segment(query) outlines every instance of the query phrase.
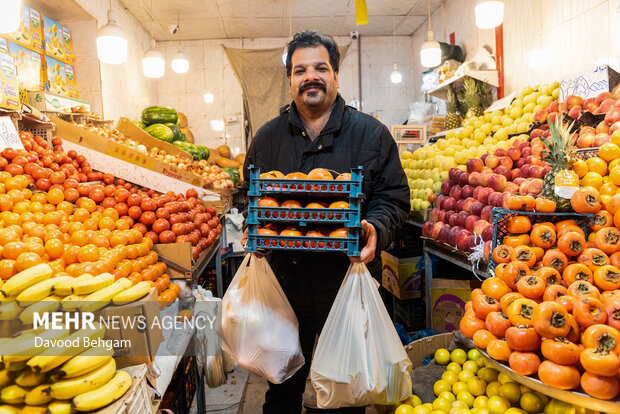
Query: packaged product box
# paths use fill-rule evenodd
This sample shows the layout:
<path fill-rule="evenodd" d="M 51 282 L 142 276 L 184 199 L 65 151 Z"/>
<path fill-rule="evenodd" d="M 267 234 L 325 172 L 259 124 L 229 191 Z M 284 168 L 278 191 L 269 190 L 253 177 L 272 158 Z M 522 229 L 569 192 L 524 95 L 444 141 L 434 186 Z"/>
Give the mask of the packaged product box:
<path fill-rule="evenodd" d="M 39 12 L 23 4 L 22 5 L 22 13 L 20 19 L 20 25 L 17 31 L 3 35 L 6 39 L 16 43 L 27 48 L 40 52 L 43 50 L 42 45 L 42 30 Z"/>
<path fill-rule="evenodd" d="M 59 60 L 64 60 L 64 50 L 63 39 L 62 26 L 43 14 L 43 27 L 44 39 L 43 46 L 46 55 Z"/>
<path fill-rule="evenodd" d="M 13 57 L 4 53 L 0 53 L 0 107 L 2 108 L 14 110 L 20 109 L 19 88 L 17 71 Z"/>
<path fill-rule="evenodd" d="M 69 97 L 77 98 L 77 89 L 75 77 L 74 69 L 73 65 L 66 63 L 65 66 L 66 83 Z"/>
<path fill-rule="evenodd" d="M 10 54 L 9 53 L 8 40 L 4 38 L 0 38 L 0 53 Z"/>
<path fill-rule="evenodd" d="M 90 111 L 90 103 L 66 96 L 54 94 L 44 91 L 28 91 L 28 100 L 30 105 L 40 111 L 61 112 L 70 112 L 73 107 L 84 107 L 86 111 Z"/>
<path fill-rule="evenodd" d="M 41 53 L 42 53 L 43 49 L 43 28 L 41 22 L 41 14 L 36 10 L 30 7 L 30 33 L 31 39 L 30 48 Z"/>
<path fill-rule="evenodd" d="M 8 44 L 8 54 L 13 57 L 16 65 L 19 79 L 19 85 L 20 89 L 37 90 L 42 90 L 44 86 L 45 71 L 41 59 L 41 53 L 29 49 L 25 47 L 9 41 Z"/>
<path fill-rule="evenodd" d="M 68 96 L 67 82 L 64 63 L 46 55 L 45 60 L 47 77 L 46 90 L 53 93 L 65 96 Z"/>
<path fill-rule="evenodd" d="M 422 275 L 419 266 L 420 256 L 413 257 L 399 258 L 392 255 L 387 252 L 381 251 L 382 263 L 382 286 L 399 299 L 408 299 L 421 297 Z"/>
<path fill-rule="evenodd" d="M 480 282 L 467 280 L 433 279 L 431 285 L 431 300 L 432 322 L 432 328 L 440 332 L 451 332 L 459 329 L 459 323 L 465 312 L 465 303 L 470 300 L 471 291 L 480 286 Z"/>
<path fill-rule="evenodd" d="M 74 62 L 74 55 L 72 43 L 71 31 L 67 28 L 63 26 L 62 29 L 62 38 L 64 50 L 64 58 L 66 63 L 73 64 Z"/>

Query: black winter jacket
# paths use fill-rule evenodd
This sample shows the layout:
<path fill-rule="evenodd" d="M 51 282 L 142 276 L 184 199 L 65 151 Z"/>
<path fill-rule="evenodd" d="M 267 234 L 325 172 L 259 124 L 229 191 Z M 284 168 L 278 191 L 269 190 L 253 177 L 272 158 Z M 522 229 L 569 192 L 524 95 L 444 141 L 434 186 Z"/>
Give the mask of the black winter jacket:
<path fill-rule="evenodd" d="M 374 226 L 377 232 L 377 254 L 389 246 L 410 209 L 409 190 L 406 177 L 400 162 L 397 147 L 388 129 L 377 120 L 346 105 L 343 98 L 338 95 L 329 120 L 318 137 L 312 142 L 308 136 L 293 103 L 282 108 L 280 115 L 264 124 L 257 132 L 246 156 L 243 172 L 245 184 L 249 183 L 249 165 L 258 166 L 262 172 L 277 170 L 285 174 L 297 171 L 307 173 L 316 168 L 324 168 L 340 172 L 348 172 L 358 166 L 363 166 L 363 191 L 365 199 L 362 205 L 362 217 Z M 283 256 L 298 257 L 300 253 L 275 254 L 285 252 L 274 251 L 274 256 Z M 326 253 L 315 253 L 323 259 L 327 259 Z M 341 254 L 333 254 L 341 256 L 340 260 L 347 257 Z"/>

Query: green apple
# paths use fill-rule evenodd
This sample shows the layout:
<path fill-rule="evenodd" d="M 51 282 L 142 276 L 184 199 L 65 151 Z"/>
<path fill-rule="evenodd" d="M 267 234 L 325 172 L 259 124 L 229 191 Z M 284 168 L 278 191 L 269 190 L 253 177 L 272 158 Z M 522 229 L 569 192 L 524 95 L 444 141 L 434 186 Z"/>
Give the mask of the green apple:
<path fill-rule="evenodd" d="M 420 205 L 421 209 L 423 210 L 430 209 L 431 207 L 431 203 L 428 201 L 422 201 Z"/>

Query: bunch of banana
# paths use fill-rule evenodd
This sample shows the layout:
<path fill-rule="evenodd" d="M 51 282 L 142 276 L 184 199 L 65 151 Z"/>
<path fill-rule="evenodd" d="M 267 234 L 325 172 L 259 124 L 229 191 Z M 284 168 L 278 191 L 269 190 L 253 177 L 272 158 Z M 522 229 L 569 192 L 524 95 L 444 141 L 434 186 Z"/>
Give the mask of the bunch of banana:
<path fill-rule="evenodd" d="M 139 299 L 145 296 L 149 293 L 152 284 L 148 281 L 142 281 L 131 287 L 119 293 L 111 299 L 114 305 L 121 305 L 129 303 Z"/>
<path fill-rule="evenodd" d="M 53 272 L 52 268 L 46 263 L 42 263 L 24 270 L 18 273 L 5 282 L 0 290 L 0 294 L 5 298 L 15 297 L 22 292 L 31 286 L 50 278 L 52 276 Z"/>

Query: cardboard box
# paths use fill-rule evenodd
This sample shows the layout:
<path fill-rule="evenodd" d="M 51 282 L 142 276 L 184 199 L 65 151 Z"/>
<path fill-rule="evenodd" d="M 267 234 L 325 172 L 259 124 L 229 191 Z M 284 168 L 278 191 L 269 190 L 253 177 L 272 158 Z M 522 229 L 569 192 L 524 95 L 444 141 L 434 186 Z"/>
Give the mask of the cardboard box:
<path fill-rule="evenodd" d="M 459 329 L 459 322 L 465 312 L 465 303 L 470 300 L 471 291 L 480 285 L 478 281 L 443 279 L 433 279 L 431 286 L 431 300 L 432 322 L 432 328 L 440 332 L 451 332 Z"/>
<path fill-rule="evenodd" d="M 144 144 L 147 148 L 156 147 L 165 150 L 167 154 L 176 155 L 189 159 L 193 159 L 192 155 L 170 143 L 156 139 L 145 131 L 136 125 L 129 119 L 121 117 L 117 124 L 116 129 L 127 137 Z"/>
<path fill-rule="evenodd" d="M 160 317 L 160 306 L 156 289 L 152 288 L 148 295 L 140 300 L 119 306 L 112 305 L 95 312 L 95 320 L 122 321 L 132 320 L 137 321 L 144 321 L 145 325 L 141 326 L 136 322 L 132 328 L 128 323 L 115 322 L 115 325 L 110 324 L 105 333 L 104 339 L 119 340 L 127 340 L 131 343 L 131 347 L 123 347 L 115 348 L 115 359 L 119 368 L 144 363 L 151 363 L 156 355 L 159 346 L 163 339 Z"/>
<path fill-rule="evenodd" d="M 403 258 L 396 257 L 384 251 L 381 252 L 382 262 L 382 286 L 392 293 L 395 296 L 400 299 L 408 299 L 421 297 L 422 275 L 418 264 L 421 258 L 420 256 Z"/>
<path fill-rule="evenodd" d="M 73 107 L 77 107 L 84 106 L 90 113 L 90 104 L 87 102 L 64 96 L 54 94 L 44 91 L 34 91 L 36 92 L 29 91 L 28 96 L 29 104 L 33 107 L 40 111 L 53 112 L 62 112 L 69 111 Z"/>
<path fill-rule="evenodd" d="M 21 106 L 19 96 L 19 86 L 17 74 L 17 71 L 13 57 L 7 54 L 0 53 L 0 108 L 15 110 L 19 109 Z"/>
<path fill-rule="evenodd" d="M 74 55 L 72 42 L 71 31 L 67 28 L 62 26 L 62 38 L 64 50 L 64 58 L 66 63 L 73 64 L 75 60 Z"/>
<path fill-rule="evenodd" d="M 424 357 L 434 355 L 435 351 L 441 348 L 448 348 L 454 336 L 454 333 L 443 333 L 436 335 L 427 337 L 416 340 L 405 346 L 405 350 L 412 364 L 414 369 L 423 365 Z"/>
<path fill-rule="evenodd" d="M 30 7 L 30 38 L 31 36 L 30 48 L 43 54 L 43 28 L 41 20 L 41 14 L 36 10 Z"/>
<path fill-rule="evenodd" d="M 46 90 L 53 93 L 65 96 L 68 96 L 67 80 L 65 70 L 65 63 L 46 55 L 45 57 L 45 61 L 47 77 Z"/>
<path fill-rule="evenodd" d="M 585 71 L 563 78 L 560 82 L 560 101 L 565 101 L 567 96 L 572 95 L 576 95 L 585 99 L 594 98 L 602 92 L 613 92 L 616 87 L 620 82 L 620 74 L 615 71 L 607 65 L 601 65 L 589 70 Z"/>
<path fill-rule="evenodd" d="M 191 243 L 166 243 L 168 244 L 159 243 L 154 245 L 153 249 L 159 256 L 161 261 L 165 262 L 169 266 L 168 273 L 172 279 L 186 279 L 191 280 L 193 277 L 193 272 L 200 267 L 210 254 L 220 246 L 220 238 L 214 240 L 213 244 L 202 251 L 197 260 L 193 259 Z"/>
<path fill-rule="evenodd" d="M 64 50 L 63 39 L 62 26 L 43 14 L 42 21 L 43 19 L 43 48 L 46 55 L 59 60 L 64 60 Z"/>
<path fill-rule="evenodd" d="M 68 93 L 69 97 L 77 98 L 77 89 L 75 77 L 74 69 L 73 65 L 66 63 L 65 66 L 65 71 L 67 86 Z"/>
<path fill-rule="evenodd" d="M 19 84 L 20 89 L 37 90 L 43 90 L 45 77 L 44 65 L 42 63 L 41 59 L 42 57 L 40 53 L 29 49 L 14 42 L 8 41 L 8 54 L 14 58 L 18 74 Z"/>

